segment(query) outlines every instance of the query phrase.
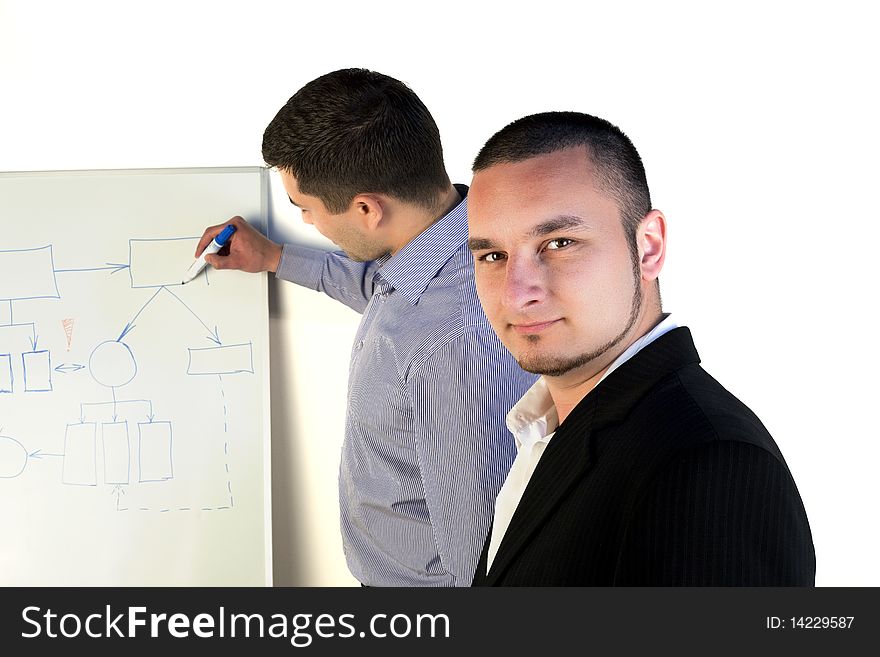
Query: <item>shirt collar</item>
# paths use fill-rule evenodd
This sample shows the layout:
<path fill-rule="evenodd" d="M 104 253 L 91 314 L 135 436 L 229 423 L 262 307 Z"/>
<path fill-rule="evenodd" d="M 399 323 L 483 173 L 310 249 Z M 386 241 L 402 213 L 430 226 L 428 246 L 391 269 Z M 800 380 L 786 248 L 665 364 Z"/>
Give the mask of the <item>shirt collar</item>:
<path fill-rule="evenodd" d="M 678 327 L 678 324 L 672 318 L 671 314 L 665 314 L 661 322 L 656 325 L 653 329 L 631 344 L 628 348 L 615 359 L 605 372 L 596 385 L 597 386 L 615 370 L 635 355 L 641 350 L 670 330 Z"/>
<path fill-rule="evenodd" d="M 377 274 L 407 298 L 411 305 L 416 305 L 430 282 L 450 258 L 467 241 L 467 186 L 455 185 L 463 198 L 452 210 L 429 226 L 394 255 L 381 260 Z"/>
<path fill-rule="evenodd" d="M 545 378 L 541 376 L 510 410 L 506 417 L 506 425 L 513 435 L 518 451 L 526 443 L 533 443 L 539 440 L 546 438 L 555 431 L 559 424 L 557 411 L 547 387 Z"/>

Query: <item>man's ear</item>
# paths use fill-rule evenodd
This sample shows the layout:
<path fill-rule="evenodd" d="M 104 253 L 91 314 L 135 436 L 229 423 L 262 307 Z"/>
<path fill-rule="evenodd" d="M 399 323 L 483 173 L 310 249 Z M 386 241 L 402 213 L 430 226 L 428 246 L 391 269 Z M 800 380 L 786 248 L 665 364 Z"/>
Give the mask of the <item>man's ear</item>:
<path fill-rule="evenodd" d="M 380 196 L 372 194 L 358 194 L 352 199 L 351 210 L 355 220 L 365 232 L 370 232 L 374 231 L 380 227 L 385 217 L 384 212 L 385 209 L 383 200 Z"/>
<path fill-rule="evenodd" d="M 665 261 L 666 245 L 666 218 L 659 210 L 651 210 L 642 219 L 637 230 L 637 244 L 642 278 L 649 282 L 657 279 Z"/>

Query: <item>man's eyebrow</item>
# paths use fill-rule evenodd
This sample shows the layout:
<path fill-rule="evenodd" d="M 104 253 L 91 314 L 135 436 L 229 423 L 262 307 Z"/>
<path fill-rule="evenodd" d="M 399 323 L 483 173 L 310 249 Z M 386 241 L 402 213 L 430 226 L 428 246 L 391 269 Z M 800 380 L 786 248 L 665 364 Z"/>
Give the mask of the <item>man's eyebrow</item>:
<path fill-rule="evenodd" d="M 539 224 L 530 231 L 530 235 L 534 237 L 538 237 L 562 230 L 590 230 L 591 227 L 580 217 L 573 215 L 561 215 Z"/>
<path fill-rule="evenodd" d="M 574 215 L 561 215 L 539 224 L 533 228 L 529 233 L 531 237 L 538 237 L 553 233 L 562 230 L 590 230 L 591 228 L 583 219 Z M 468 240 L 468 248 L 473 251 L 497 248 L 497 245 L 490 239 L 477 237 L 473 237 Z"/>
<path fill-rule="evenodd" d="M 480 238 L 470 238 L 467 243 L 468 244 L 468 248 L 472 251 L 495 248 L 495 243 L 488 239 L 484 238 Z"/>
<path fill-rule="evenodd" d="M 301 207 L 291 198 L 288 194 L 288 198 L 290 202 L 290 203 L 297 207 Z"/>

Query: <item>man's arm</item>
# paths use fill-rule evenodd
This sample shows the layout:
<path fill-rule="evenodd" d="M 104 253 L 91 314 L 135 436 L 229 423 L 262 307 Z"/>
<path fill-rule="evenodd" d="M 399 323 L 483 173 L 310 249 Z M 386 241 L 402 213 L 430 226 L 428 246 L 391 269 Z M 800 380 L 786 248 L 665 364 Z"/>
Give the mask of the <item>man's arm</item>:
<path fill-rule="evenodd" d="M 365 262 L 355 262 L 341 252 L 328 252 L 315 248 L 285 243 L 277 272 L 277 277 L 326 294 L 362 314 L 373 294 L 374 287 L 373 276 L 378 266 L 375 261 Z"/>
<path fill-rule="evenodd" d="M 491 330 L 484 327 L 467 329 L 465 334 L 442 346 L 408 378 L 406 387 L 412 403 L 420 469 L 433 532 L 444 569 L 455 577 L 455 586 L 470 586 L 492 517 L 495 499 L 515 455 L 514 443 L 504 421 L 507 412 L 536 378 L 522 371 Z"/>
<path fill-rule="evenodd" d="M 205 261 L 216 269 L 234 269 L 253 273 L 265 271 L 275 272 L 277 277 L 326 294 L 335 299 L 362 313 L 373 293 L 373 275 L 377 267 L 375 262 L 354 262 L 341 252 L 329 253 L 321 249 L 289 244 L 281 245 L 270 240 L 250 225 L 239 215 L 228 221 L 206 229 L 196 248 L 195 257 L 199 255 L 211 241 L 226 225 L 233 224 L 238 228 L 221 254 L 206 256 Z"/>
<path fill-rule="evenodd" d="M 813 586 L 815 581 L 815 556 L 809 526 L 798 491 L 786 467 L 774 455 L 758 446 L 742 442 L 720 440 L 690 448 L 662 471 L 655 482 L 648 487 L 629 524 L 615 578 L 616 585 L 696 586 Z"/>

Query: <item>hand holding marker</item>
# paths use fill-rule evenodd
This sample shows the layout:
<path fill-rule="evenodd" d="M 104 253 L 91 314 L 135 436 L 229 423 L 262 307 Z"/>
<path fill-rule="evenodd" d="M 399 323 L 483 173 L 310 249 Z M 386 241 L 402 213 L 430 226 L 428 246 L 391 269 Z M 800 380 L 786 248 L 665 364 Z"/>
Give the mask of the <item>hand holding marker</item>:
<path fill-rule="evenodd" d="M 198 275 L 206 266 L 205 256 L 211 254 L 215 254 L 221 250 L 228 242 L 231 237 L 236 230 L 235 226 L 230 224 L 226 226 L 220 234 L 208 245 L 197 259 L 192 264 L 185 273 L 181 284 L 186 284 Z"/>

